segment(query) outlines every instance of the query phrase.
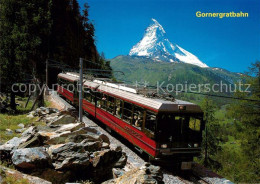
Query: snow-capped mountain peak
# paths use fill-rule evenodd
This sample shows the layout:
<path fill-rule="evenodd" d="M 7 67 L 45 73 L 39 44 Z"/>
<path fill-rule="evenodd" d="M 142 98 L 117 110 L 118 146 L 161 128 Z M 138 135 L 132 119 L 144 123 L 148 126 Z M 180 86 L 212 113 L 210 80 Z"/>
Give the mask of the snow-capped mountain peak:
<path fill-rule="evenodd" d="M 166 36 L 166 33 L 164 29 L 159 23 L 156 19 L 152 19 L 152 23 L 147 27 L 144 35 L 142 39 L 130 50 L 129 55 L 132 56 L 144 56 L 153 58 L 153 59 L 158 61 L 173 62 L 182 62 L 191 64 L 196 65 L 202 67 L 208 67 L 205 63 L 201 62 L 196 56 L 187 51 L 176 44 L 172 44 L 168 39 Z"/>
<path fill-rule="evenodd" d="M 164 29 L 159 23 L 158 21 L 152 18 L 151 21 L 152 19 L 153 23 L 152 26 L 149 26 L 148 29 L 152 30 L 159 29 L 157 30 L 161 31 L 161 33 L 165 34 L 166 33 Z"/>

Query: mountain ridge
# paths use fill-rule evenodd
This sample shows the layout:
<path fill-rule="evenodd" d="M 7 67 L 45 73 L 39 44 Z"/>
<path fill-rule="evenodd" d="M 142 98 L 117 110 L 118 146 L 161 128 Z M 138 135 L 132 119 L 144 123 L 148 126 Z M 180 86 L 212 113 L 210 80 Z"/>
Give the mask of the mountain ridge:
<path fill-rule="evenodd" d="M 206 67 L 208 68 L 202 68 L 198 66 L 190 64 L 184 63 L 178 63 L 156 62 L 152 58 L 143 56 L 138 56 L 120 55 L 110 60 L 111 66 L 113 70 L 119 71 L 123 71 L 126 75 L 123 77 L 118 75 L 114 76 L 119 80 L 123 80 L 126 79 L 132 82 L 136 81 L 140 81 L 144 80 L 152 82 L 155 85 L 157 81 L 161 81 L 168 80 L 169 75 L 174 77 L 168 82 L 175 83 L 184 83 L 185 81 L 199 83 L 218 83 L 221 81 L 228 84 L 235 84 L 241 77 L 239 73 L 231 72 L 225 69 L 219 68 L 213 67 L 215 68 Z"/>

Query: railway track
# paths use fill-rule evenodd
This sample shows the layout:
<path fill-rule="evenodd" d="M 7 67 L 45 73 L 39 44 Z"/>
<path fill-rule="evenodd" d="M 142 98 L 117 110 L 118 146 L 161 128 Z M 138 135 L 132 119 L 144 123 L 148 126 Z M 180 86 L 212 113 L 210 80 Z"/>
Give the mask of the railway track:
<path fill-rule="evenodd" d="M 189 177 L 189 181 L 193 182 L 191 183 L 202 184 L 210 184 L 212 183 L 205 180 L 204 179 L 197 176 L 193 174 L 192 173 Z"/>
<path fill-rule="evenodd" d="M 165 177 L 167 177 L 173 180 L 169 180 L 165 179 L 165 183 L 172 183 L 170 184 L 176 183 L 193 184 L 215 184 L 211 182 L 206 180 L 192 172 L 185 172 L 177 173 L 163 169 L 162 170 L 163 172 Z"/>
<path fill-rule="evenodd" d="M 85 116 L 83 118 L 83 122 L 87 125 L 96 129 L 109 137 L 111 144 L 112 148 L 114 146 L 121 146 L 122 150 L 125 152 L 128 157 L 127 165 L 126 165 L 125 169 L 126 171 L 141 166 L 146 162 L 145 159 L 132 149 L 128 148 L 132 145 L 127 145 L 127 141 L 122 139 L 118 140 L 120 138 L 116 135 L 112 135 L 107 131 L 96 123 L 90 119 Z M 210 182 L 210 180 L 205 180 L 204 178 L 197 175 L 193 172 L 185 172 L 184 174 L 176 173 L 172 172 L 174 171 L 169 171 L 163 168 L 162 167 L 163 177 L 163 181 L 167 184 L 193 184 L 191 183 L 200 184 L 219 184 L 223 182 Z M 57 94 L 55 91 L 51 91 L 50 99 L 56 103 L 60 106 L 66 108 L 75 108 L 65 100 L 59 96 Z M 229 184 L 232 182 L 228 183 Z"/>

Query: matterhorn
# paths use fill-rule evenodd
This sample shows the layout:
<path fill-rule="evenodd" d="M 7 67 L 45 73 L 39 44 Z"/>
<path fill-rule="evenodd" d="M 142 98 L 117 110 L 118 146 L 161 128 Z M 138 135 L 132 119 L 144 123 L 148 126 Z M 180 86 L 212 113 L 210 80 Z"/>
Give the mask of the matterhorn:
<path fill-rule="evenodd" d="M 206 64 L 199 60 L 196 56 L 182 48 L 176 44 L 170 42 L 167 37 L 164 29 L 159 23 L 159 22 L 152 18 L 152 22 L 149 27 L 147 27 L 143 37 L 130 51 L 129 54 L 131 56 L 142 56 L 151 58 L 155 61 L 160 62 L 181 62 L 196 65 L 200 67 L 208 67 Z"/>

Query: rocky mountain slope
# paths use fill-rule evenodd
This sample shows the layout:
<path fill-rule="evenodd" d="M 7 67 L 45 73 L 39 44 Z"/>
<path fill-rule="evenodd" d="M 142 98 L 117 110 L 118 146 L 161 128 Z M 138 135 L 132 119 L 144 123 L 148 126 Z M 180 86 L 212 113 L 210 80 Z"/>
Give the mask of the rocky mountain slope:
<path fill-rule="evenodd" d="M 145 56 L 151 58 L 155 61 L 174 62 L 180 62 L 187 63 L 199 66 L 200 67 L 208 67 L 206 64 L 199 60 L 196 56 L 182 48 L 178 45 L 170 42 L 163 27 L 159 24 L 159 22 L 154 19 L 152 19 L 152 21 L 151 25 L 147 27 L 144 35 L 142 39 L 130 50 L 129 55 L 132 56 Z"/>

